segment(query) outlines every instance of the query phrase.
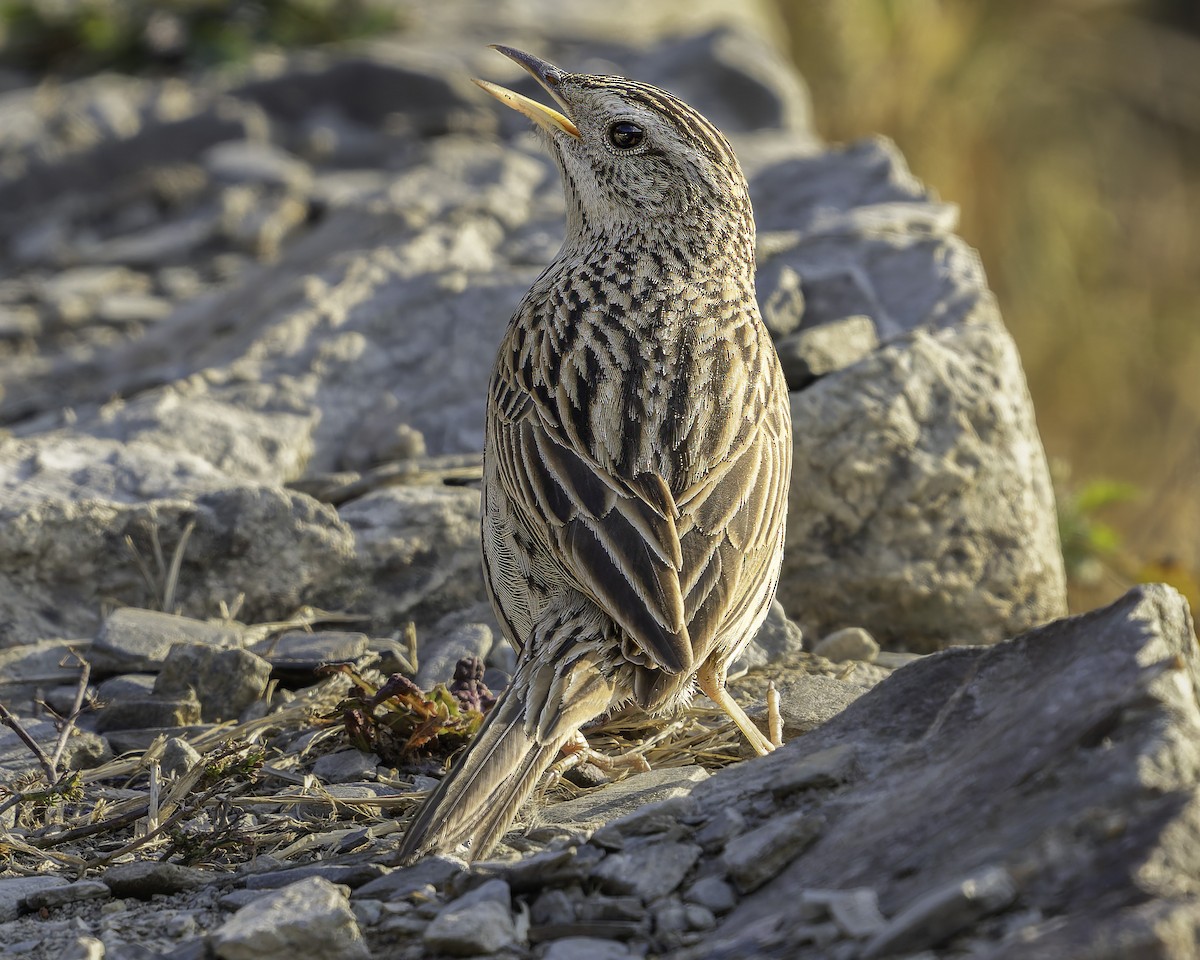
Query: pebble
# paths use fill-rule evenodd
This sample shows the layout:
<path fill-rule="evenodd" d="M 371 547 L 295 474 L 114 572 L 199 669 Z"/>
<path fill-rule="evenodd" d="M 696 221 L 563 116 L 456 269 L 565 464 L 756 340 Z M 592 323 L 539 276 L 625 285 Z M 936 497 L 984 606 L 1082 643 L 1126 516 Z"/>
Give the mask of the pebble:
<path fill-rule="evenodd" d="M 456 858 L 437 856 L 427 856 L 411 866 L 399 868 L 355 890 L 352 895 L 354 899 L 377 899 L 387 901 L 401 900 L 429 886 L 443 888 L 455 877 L 465 870 L 465 862 Z"/>
<path fill-rule="evenodd" d="M 865 946 L 862 953 L 863 960 L 868 960 L 894 953 L 917 951 L 943 942 L 981 918 L 1004 909 L 1017 898 L 1017 885 L 1007 870 L 997 865 L 980 869 L 967 876 L 928 891 L 894 916 Z"/>
<path fill-rule="evenodd" d="M 101 710 L 96 721 L 96 729 L 100 732 L 123 730 L 141 731 L 151 728 L 173 728 L 189 726 L 201 722 L 201 705 L 192 690 L 178 695 L 155 695 L 123 698 L 112 701 Z"/>
<path fill-rule="evenodd" d="M 745 894 L 757 889 L 777 875 L 820 835 L 824 827 L 824 819 L 802 812 L 774 817 L 758 828 L 740 836 L 736 842 L 727 845 L 722 856 L 724 863 L 739 893 Z"/>
<path fill-rule="evenodd" d="M 180 694 L 192 690 L 200 704 L 200 719 L 207 723 L 236 719 L 242 711 L 263 697 L 272 669 L 266 660 L 247 650 L 236 648 L 218 648 L 196 644 L 177 644 L 170 649 L 164 659 L 155 686 L 155 693 L 161 695 Z"/>
<path fill-rule="evenodd" d="M 26 896 L 26 905 L 31 911 L 43 908 L 51 909 L 79 901 L 95 899 L 108 899 L 112 894 L 108 885 L 98 880 L 84 879 L 62 886 L 47 887 Z"/>
<path fill-rule="evenodd" d="M 608 855 L 592 872 L 592 876 L 606 889 L 613 892 L 632 894 L 647 900 L 663 896 L 675 890 L 702 854 L 701 847 L 691 843 L 675 842 L 661 842 Z"/>
<path fill-rule="evenodd" d="M 146 860 L 115 865 L 107 868 L 100 878 L 116 898 L 130 897 L 145 900 L 155 895 L 169 894 L 199 889 L 219 878 L 210 871 L 163 862 Z"/>
<path fill-rule="evenodd" d="M 727 912 L 735 906 L 737 901 L 736 895 L 732 887 L 725 880 L 718 876 L 708 876 L 698 880 L 687 889 L 684 894 L 684 899 L 689 902 L 703 907 L 716 914 Z"/>
<path fill-rule="evenodd" d="M 553 941 L 542 955 L 542 960 L 629 960 L 635 956 L 628 947 L 614 941 L 591 937 L 579 936 L 563 938 Z"/>
<path fill-rule="evenodd" d="M 664 768 L 634 775 L 609 785 L 603 790 L 590 792 L 580 797 L 549 806 L 542 813 L 542 821 L 549 824 L 568 825 L 578 828 L 597 827 L 635 811 L 645 804 L 688 794 L 696 783 L 708 779 L 709 773 L 698 765 Z"/>
<path fill-rule="evenodd" d="M 69 884 L 64 878 L 53 876 L 28 876 L 30 877 L 0 878 L 0 923 L 16 919 L 22 911 L 26 898 L 31 895 L 51 889 L 65 886 Z"/>
<path fill-rule="evenodd" d="M 329 662 L 356 660 L 368 652 L 369 638 L 363 633 L 347 631 L 289 631 L 277 637 L 264 639 L 252 645 L 251 650 L 268 661 L 274 670 L 311 672 L 323 664 Z"/>
<path fill-rule="evenodd" d="M 312 768 L 313 774 L 325 783 L 340 783 L 373 779 L 376 775 L 376 769 L 381 763 L 380 758 L 372 752 L 350 749 L 327 754 L 318 758 Z"/>
<path fill-rule="evenodd" d="M 219 647 L 240 646 L 240 632 L 235 628 L 160 612 L 136 608 L 119 608 L 108 616 L 97 634 L 91 650 L 94 668 L 125 672 L 141 670 L 157 671 L 174 645 L 180 643 Z"/>
<path fill-rule="evenodd" d="M 182 776 L 202 760 L 201 754 L 184 739 L 177 737 L 170 737 L 164 742 L 160 762 L 160 766 L 163 773 L 168 776 L 175 777 Z"/>
<path fill-rule="evenodd" d="M 776 772 L 769 781 L 769 789 L 779 797 L 803 790 L 835 787 L 850 781 L 856 771 L 858 747 L 853 744 L 840 744 L 813 754 L 801 757 Z"/>
<path fill-rule="evenodd" d="M 849 627 L 834 632 L 821 639 L 812 650 L 815 654 L 836 663 L 852 661 L 874 662 L 879 655 L 880 646 L 866 629 L 859 627 Z"/>
<path fill-rule="evenodd" d="M 214 179 L 229 183 L 250 183 L 301 190 L 307 189 L 312 183 L 312 169 L 304 162 L 272 144 L 245 140 L 236 140 L 217 144 L 208 149 L 202 157 L 202 163 Z"/>
<path fill-rule="evenodd" d="M 517 935 L 511 907 L 511 892 L 507 883 L 498 879 L 492 879 L 446 905 L 424 931 L 422 940 L 430 949 L 458 956 L 488 955 L 517 943 Z"/>
<path fill-rule="evenodd" d="M 211 935 L 213 950 L 221 960 L 295 960 L 299 956 L 311 960 L 364 960 L 371 957 L 354 914 L 349 906 L 343 889 L 319 877 L 308 877 L 280 890 L 269 893 L 239 910 Z"/>
<path fill-rule="evenodd" d="M 805 890 L 801 895 L 801 903 L 823 907 L 846 936 L 861 939 L 877 934 L 887 923 L 879 909 L 877 895 L 872 888 L 856 888 L 849 890 Z"/>

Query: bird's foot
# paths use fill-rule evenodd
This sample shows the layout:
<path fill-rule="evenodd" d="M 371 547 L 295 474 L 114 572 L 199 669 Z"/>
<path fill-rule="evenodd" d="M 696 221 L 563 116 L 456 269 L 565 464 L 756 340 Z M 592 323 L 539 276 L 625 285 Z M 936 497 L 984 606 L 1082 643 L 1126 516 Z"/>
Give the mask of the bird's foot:
<path fill-rule="evenodd" d="M 561 748 L 561 756 L 550 768 L 550 775 L 556 779 L 561 777 L 571 770 L 584 764 L 591 764 L 607 774 L 630 772 L 647 772 L 651 769 L 642 752 L 644 748 L 637 748 L 612 756 L 604 754 L 592 748 L 582 733 L 577 731 Z"/>

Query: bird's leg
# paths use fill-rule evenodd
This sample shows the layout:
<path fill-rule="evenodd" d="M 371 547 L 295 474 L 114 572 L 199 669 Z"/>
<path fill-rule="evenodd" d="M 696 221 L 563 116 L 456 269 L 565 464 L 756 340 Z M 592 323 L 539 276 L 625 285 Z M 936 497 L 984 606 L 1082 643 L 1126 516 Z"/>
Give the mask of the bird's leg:
<path fill-rule="evenodd" d="M 590 763 L 607 773 L 625 770 L 636 772 L 648 772 L 651 768 L 638 748 L 610 757 L 593 749 L 580 731 L 576 731 L 561 748 L 562 757 L 551 766 L 550 772 L 553 777 L 560 777 L 570 770 L 585 763 Z"/>
<path fill-rule="evenodd" d="M 776 746 L 757 727 L 741 707 L 725 688 L 724 670 L 711 661 L 703 664 L 697 674 L 697 682 L 700 690 L 720 707 L 734 722 L 758 755 L 765 755 L 773 751 Z"/>

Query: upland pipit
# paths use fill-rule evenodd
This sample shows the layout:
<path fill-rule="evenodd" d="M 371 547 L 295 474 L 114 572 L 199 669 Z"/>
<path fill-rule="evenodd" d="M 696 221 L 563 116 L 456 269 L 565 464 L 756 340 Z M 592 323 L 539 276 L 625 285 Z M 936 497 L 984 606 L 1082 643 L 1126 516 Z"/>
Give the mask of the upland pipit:
<path fill-rule="evenodd" d="M 705 118 L 674 96 L 650 85 L 617 77 L 569 73 L 524 52 L 496 46 L 536 78 L 559 110 L 487 82 L 478 85 L 535 122 L 562 173 L 567 203 L 567 237 L 558 255 L 523 298 L 500 346 L 489 388 L 482 502 L 482 545 L 486 578 L 496 615 L 520 654 L 514 678 L 468 749 L 427 801 L 407 832 L 402 859 L 470 844 L 466 856 L 482 857 L 495 845 L 550 764 L 585 723 L 626 702 L 658 715 L 688 701 L 696 686 L 727 712 L 759 754 L 773 747 L 724 688 L 727 667 L 760 626 L 776 591 L 782 553 L 792 447 L 787 387 L 755 299 L 755 232 L 746 181 L 728 142 Z"/>

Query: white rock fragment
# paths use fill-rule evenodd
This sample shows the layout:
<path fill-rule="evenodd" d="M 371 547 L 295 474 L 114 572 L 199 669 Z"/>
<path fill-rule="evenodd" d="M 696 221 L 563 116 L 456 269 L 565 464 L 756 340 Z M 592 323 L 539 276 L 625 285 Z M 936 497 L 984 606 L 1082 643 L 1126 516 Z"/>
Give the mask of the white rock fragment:
<path fill-rule="evenodd" d="M 346 889 L 318 877 L 311 877 L 264 896 L 241 909 L 212 935 L 212 947 L 220 960 L 296 960 L 299 956 L 311 960 L 361 960 L 370 956 L 354 915 L 346 901 Z"/>

